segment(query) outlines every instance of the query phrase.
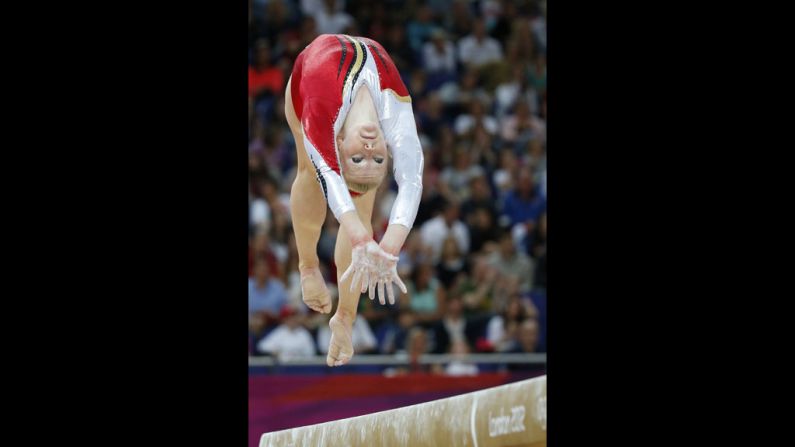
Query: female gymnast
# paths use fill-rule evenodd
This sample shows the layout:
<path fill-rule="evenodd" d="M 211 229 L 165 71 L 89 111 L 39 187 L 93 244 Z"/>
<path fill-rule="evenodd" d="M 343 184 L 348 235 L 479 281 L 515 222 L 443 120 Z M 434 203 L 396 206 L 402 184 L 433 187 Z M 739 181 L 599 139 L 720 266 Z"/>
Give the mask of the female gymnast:
<path fill-rule="evenodd" d="M 365 292 L 373 299 L 377 288 L 380 302 L 394 304 L 393 281 L 406 294 L 406 289 L 396 271 L 397 257 L 416 217 L 422 190 L 423 155 L 416 129 L 410 96 L 391 58 L 380 44 L 368 38 L 325 34 L 316 38 L 297 56 L 285 93 L 285 113 L 296 143 L 298 167 L 290 198 L 292 220 L 298 251 L 303 301 L 312 309 L 326 314 L 331 311 L 331 298 L 319 268 L 317 245 L 328 206 L 340 224 L 335 250 L 340 301 L 329 325 L 332 333 L 327 358 L 328 366 L 345 365 L 353 355 L 351 332 L 360 295 Z M 398 193 L 390 215 L 388 228 L 379 244 L 374 241 L 371 222 L 377 188 L 386 177 L 388 160 L 391 155 Z"/>

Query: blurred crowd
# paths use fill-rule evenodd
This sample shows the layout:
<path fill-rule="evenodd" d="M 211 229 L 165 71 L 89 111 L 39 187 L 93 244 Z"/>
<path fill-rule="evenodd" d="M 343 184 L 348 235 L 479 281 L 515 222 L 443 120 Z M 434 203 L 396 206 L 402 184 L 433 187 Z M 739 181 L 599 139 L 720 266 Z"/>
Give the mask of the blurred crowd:
<path fill-rule="evenodd" d="M 416 221 L 400 255 L 399 272 L 409 290 L 392 307 L 362 296 L 353 335 L 356 353 L 407 354 L 412 360 L 425 353 L 514 352 L 546 352 L 546 0 L 468 0 L 388 1 L 340 0 L 249 0 L 249 142 L 250 251 L 249 314 L 250 354 L 286 358 L 324 354 L 329 344 L 328 316 L 309 310 L 301 300 L 297 255 L 291 225 L 289 194 L 296 169 L 295 143 L 284 116 L 284 90 L 297 54 L 318 35 L 330 32 L 369 37 L 381 43 L 394 61 L 412 97 L 417 127 L 425 156 L 424 189 Z M 334 246 L 339 225 L 329 211 L 317 249 L 324 275 L 335 295 Z M 380 187 L 373 220 L 376 242 L 385 231 L 397 187 L 391 178 Z M 448 364 L 449 373 L 470 374 L 472 365 Z"/>

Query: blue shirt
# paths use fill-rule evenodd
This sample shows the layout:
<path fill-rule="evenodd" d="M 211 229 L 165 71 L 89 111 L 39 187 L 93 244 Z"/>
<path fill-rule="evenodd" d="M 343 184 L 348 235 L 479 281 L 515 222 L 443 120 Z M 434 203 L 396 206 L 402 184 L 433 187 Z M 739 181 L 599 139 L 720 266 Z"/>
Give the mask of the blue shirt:
<path fill-rule="evenodd" d="M 254 278 L 249 278 L 249 313 L 261 311 L 266 311 L 278 315 L 287 301 L 287 293 L 285 288 L 281 281 L 275 278 L 271 277 L 264 288 L 258 288 Z"/>
<path fill-rule="evenodd" d="M 526 201 L 518 196 L 515 191 L 511 191 L 506 198 L 503 207 L 503 214 L 509 217 L 512 225 L 530 220 L 535 221 L 538 219 L 546 207 L 546 200 L 537 195 L 531 199 Z"/>

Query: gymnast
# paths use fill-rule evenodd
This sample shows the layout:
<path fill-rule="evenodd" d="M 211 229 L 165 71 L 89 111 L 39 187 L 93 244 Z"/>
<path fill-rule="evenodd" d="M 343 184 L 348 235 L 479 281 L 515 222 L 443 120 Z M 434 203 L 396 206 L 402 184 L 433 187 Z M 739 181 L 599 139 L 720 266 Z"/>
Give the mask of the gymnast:
<path fill-rule="evenodd" d="M 291 190 L 290 205 L 298 252 L 303 302 L 314 311 L 329 313 L 332 307 L 329 293 L 319 268 L 317 245 L 328 206 L 340 224 L 335 250 L 339 296 L 337 310 L 330 320 L 331 337 L 326 361 L 329 367 L 347 364 L 353 355 L 351 332 L 360 295 L 365 292 L 374 300 L 376 289 L 381 304 L 395 303 L 393 282 L 406 294 L 406 288 L 396 272 L 397 257 L 415 220 L 422 190 L 423 155 L 416 129 L 410 96 L 391 58 L 380 44 L 368 38 L 325 34 L 316 38 L 297 57 L 285 91 L 285 113 L 296 143 L 298 164 L 296 177 Z M 387 176 L 388 157 L 392 157 L 393 173 L 399 191 L 391 211 L 388 228 L 379 244 L 373 240 L 372 217 L 377 188 Z"/>

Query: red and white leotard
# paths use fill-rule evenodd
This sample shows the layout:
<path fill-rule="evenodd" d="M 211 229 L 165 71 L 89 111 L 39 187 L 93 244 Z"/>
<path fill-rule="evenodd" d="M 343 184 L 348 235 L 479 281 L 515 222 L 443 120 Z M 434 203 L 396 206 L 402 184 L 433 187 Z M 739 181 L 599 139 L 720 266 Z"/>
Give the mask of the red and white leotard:
<path fill-rule="evenodd" d="M 358 89 L 366 85 L 374 102 L 387 147 L 393 159 L 394 174 L 399 190 L 389 218 L 389 224 L 399 224 L 411 228 L 415 219 L 422 191 L 423 153 L 417 133 L 410 97 L 391 58 L 380 44 L 368 38 L 325 34 L 318 37 L 299 54 L 292 71 L 291 92 L 294 108 L 303 128 L 305 149 L 316 170 L 318 178 L 329 206 L 337 219 L 344 213 L 355 209 L 348 187 L 342 177 L 335 137 L 342 127 Z"/>

